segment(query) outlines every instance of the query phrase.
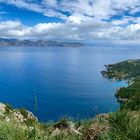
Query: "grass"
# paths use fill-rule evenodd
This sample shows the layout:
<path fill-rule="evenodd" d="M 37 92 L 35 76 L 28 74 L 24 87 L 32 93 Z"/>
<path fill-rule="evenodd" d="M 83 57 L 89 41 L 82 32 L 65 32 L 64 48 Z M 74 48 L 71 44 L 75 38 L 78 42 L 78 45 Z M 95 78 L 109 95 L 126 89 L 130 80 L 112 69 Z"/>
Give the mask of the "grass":
<path fill-rule="evenodd" d="M 103 133 L 101 134 L 99 139 L 102 140 L 140 140 L 140 112 L 134 113 L 127 110 L 122 110 L 124 111 L 118 111 L 114 113 L 112 113 L 111 117 L 110 115 L 109 121 L 110 131 L 107 132 L 109 133 Z"/>

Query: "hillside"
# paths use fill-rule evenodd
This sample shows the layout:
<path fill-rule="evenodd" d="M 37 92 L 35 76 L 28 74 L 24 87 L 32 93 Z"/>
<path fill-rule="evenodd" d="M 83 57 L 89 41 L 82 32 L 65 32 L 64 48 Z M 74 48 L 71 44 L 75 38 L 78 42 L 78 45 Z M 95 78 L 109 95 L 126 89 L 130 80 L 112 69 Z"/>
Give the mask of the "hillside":
<path fill-rule="evenodd" d="M 140 108 L 140 60 L 130 60 L 126 61 L 112 65 L 108 65 L 105 67 L 107 67 L 106 71 L 103 71 L 102 74 L 108 78 L 111 79 L 120 80 L 125 79 L 123 80 L 128 80 L 129 86 L 127 87 L 123 87 L 119 89 L 116 93 L 116 98 L 117 96 L 118 100 L 123 102 L 122 107 L 128 109 L 135 110 L 139 110 Z"/>

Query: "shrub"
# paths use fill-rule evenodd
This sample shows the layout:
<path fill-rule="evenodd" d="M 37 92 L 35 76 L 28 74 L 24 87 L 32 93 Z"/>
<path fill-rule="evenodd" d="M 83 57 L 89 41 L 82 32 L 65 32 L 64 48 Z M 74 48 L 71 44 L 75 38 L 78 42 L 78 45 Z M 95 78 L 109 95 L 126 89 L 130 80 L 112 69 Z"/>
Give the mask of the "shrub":
<path fill-rule="evenodd" d="M 20 112 L 26 119 L 28 117 L 28 113 L 26 109 L 22 108 L 18 110 L 20 111 Z"/>
<path fill-rule="evenodd" d="M 6 114 L 9 114 L 13 109 L 13 107 L 9 104 L 6 103 L 5 106 L 5 110 Z"/>

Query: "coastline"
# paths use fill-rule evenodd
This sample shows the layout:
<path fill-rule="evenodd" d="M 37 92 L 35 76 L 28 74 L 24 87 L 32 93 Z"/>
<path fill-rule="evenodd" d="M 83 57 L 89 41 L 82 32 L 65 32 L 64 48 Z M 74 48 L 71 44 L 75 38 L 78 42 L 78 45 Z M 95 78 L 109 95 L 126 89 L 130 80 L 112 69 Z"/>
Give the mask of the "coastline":
<path fill-rule="evenodd" d="M 37 118 L 30 112 L 24 109 L 14 109 L 9 105 L 4 104 L 0 103 L 0 138 L 2 133 L 5 133 L 2 136 L 4 139 L 8 139 L 9 136 L 11 140 L 15 140 L 15 138 L 19 138 L 21 140 L 64 140 L 102 140 L 117 139 L 126 137 L 126 139 L 136 140 L 140 138 L 140 135 L 135 135 L 139 133 L 139 126 L 140 128 L 139 121 L 140 117 L 139 108 L 139 94 L 137 94 L 137 89 L 140 83 L 140 77 L 136 75 L 136 77 L 129 83 L 127 87 L 121 87 L 116 90 L 115 96 L 122 102 L 120 108 L 114 112 L 107 113 L 103 113 L 96 115 L 96 117 L 85 120 L 78 120 L 80 121 L 71 120 L 67 118 L 63 118 L 56 122 L 51 122 L 43 123 L 39 122 Z M 122 71 L 126 70 L 125 78 L 126 80 L 129 76 L 131 80 L 131 76 L 127 74 L 133 74 L 137 69 L 139 72 L 140 61 L 135 60 L 139 64 L 135 71 L 131 71 L 131 73 L 127 73 L 128 69 L 127 70 L 128 61 L 122 62 L 117 64 L 111 65 L 111 70 L 108 74 L 108 68 L 105 74 L 108 78 L 115 76 L 115 78 L 120 80 L 120 76 L 122 76 Z M 133 68 L 133 63 L 131 63 L 129 68 Z M 7 133 L 5 129 L 9 131 L 11 133 Z M 108 67 L 110 71 L 110 67 Z M 115 68 L 118 67 L 119 69 Z M 133 93 L 133 95 L 130 94 Z"/>
<path fill-rule="evenodd" d="M 81 140 L 81 138 L 85 138 L 85 140 L 90 140 L 94 139 L 96 140 L 100 133 L 103 133 L 109 131 L 109 124 L 108 119 L 110 118 L 111 114 L 111 112 L 107 112 L 109 113 L 102 113 L 98 114 L 94 117 L 89 119 L 79 120 L 80 121 L 72 120 L 67 118 L 63 118 L 55 122 L 51 122 L 49 125 L 49 122 L 45 122 L 47 123 L 47 127 L 49 127 L 50 134 L 48 135 L 47 133 L 47 138 L 51 138 L 59 136 L 60 134 L 64 134 L 67 138 L 70 135 L 76 135 L 73 137 L 78 137 L 79 140 Z M 41 123 L 36 116 L 35 117 L 32 113 L 25 109 L 13 109 L 10 105 L 6 104 L 0 103 L 0 111 L 3 110 L 3 114 L 5 114 L 3 121 L 7 121 L 5 122 L 9 123 L 14 121 L 15 124 L 19 123 L 21 128 L 31 129 L 32 132 L 35 128 L 33 127 L 36 127 L 36 129 L 39 129 L 38 126 L 42 126 L 41 127 L 45 125 L 45 123 Z M 9 113 L 7 113 L 7 108 L 8 110 Z M 0 119 L 1 117 L 1 112 L 0 114 Z M 87 125 L 88 123 L 88 127 Z M 39 131 L 41 131 L 40 129 Z M 77 138 L 75 139 L 77 140 Z M 29 116 L 31 117 L 28 117 Z"/>

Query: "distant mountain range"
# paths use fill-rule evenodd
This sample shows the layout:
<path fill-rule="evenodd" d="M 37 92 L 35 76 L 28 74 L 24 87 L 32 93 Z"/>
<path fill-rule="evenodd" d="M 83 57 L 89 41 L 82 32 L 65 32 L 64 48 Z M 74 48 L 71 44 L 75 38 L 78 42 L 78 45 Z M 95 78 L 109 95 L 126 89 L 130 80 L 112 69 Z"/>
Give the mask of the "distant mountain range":
<path fill-rule="evenodd" d="M 48 41 L 44 40 L 36 40 L 38 41 L 24 40 L 12 39 L 8 39 L 0 38 L 0 47 L 8 47 L 12 46 L 19 47 L 24 47 L 22 46 L 27 47 L 83 47 L 84 45 L 83 43 L 75 42 L 69 42 L 65 41 L 67 42 L 60 41 L 46 40 Z"/>

